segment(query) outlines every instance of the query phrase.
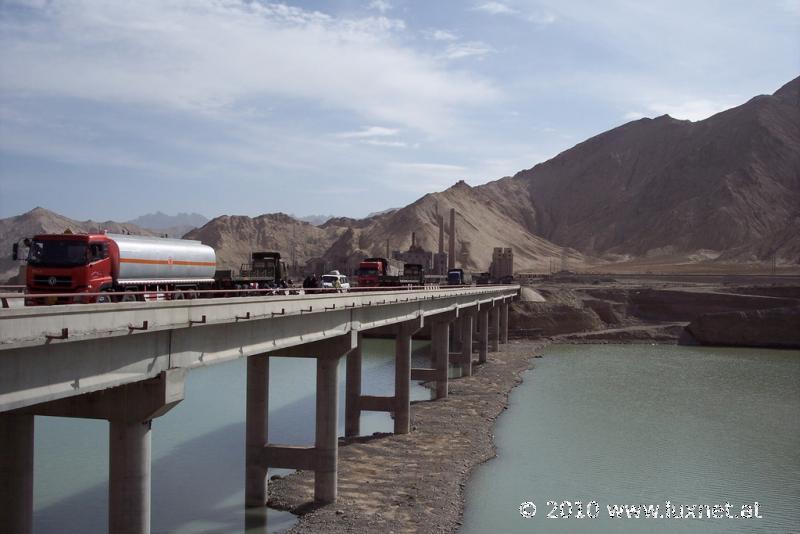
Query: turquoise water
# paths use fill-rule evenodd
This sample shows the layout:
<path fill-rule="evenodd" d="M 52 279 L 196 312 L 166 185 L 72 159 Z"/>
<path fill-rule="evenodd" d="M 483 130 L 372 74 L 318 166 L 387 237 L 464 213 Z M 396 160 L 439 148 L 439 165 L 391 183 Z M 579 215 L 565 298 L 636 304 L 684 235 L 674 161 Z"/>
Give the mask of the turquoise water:
<path fill-rule="evenodd" d="M 800 528 L 800 351 L 656 346 L 575 345 L 550 347 L 511 395 L 509 410 L 500 417 L 496 431 L 497 457 L 480 467 L 469 482 L 463 534 L 493 532 L 799 532 Z M 731 505 L 731 515 L 740 515 L 742 505 L 759 503 L 759 519 L 720 519 L 707 517 L 688 519 L 646 518 L 609 518 L 607 505 L 658 505 L 663 516 L 667 499 L 674 505 Z M 519 506 L 532 501 L 538 509 L 534 518 L 522 518 Z M 588 502 L 596 501 L 599 518 L 585 518 Z M 560 502 L 572 502 L 564 505 L 565 518 L 561 518 Z M 555 506 L 555 520 L 546 517 Z"/>
<path fill-rule="evenodd" d="M 152 422 L 152 533 L 242 532 L 244 528 L 244 462 L 246 367 L 244 359 L 190 371 L 186 381 L 186 399 L 165 415 Z M 95 420 L 36 417 L 34 533 L 82 534 L 107 531 L 108 422 Z M 315 386 L 316 364 L 312 358 L 272 358 L 270 363 L 269 442 L 299 445 L 314 445 Z M 362 379 L 363 394 L 392 395 L 394 386 L 394 345 L 392 340 L 365 340 Z M 393 431 L 393 424 L 388 414 L 364 412 L 361 421 L 362 434 Z M 270 531 L 281 531 L 294 524 L 295 518 L 290 513 L 269 510 L 268 525 Z M 340 368 L 340 436 L 343 430 L 345 359 Z M 430 391 L 412 382 L 412 400 L 429 399 Z M 415 365 L 426 360 L 415 354 Z M 414 348 L 419 350 L 426 342 L 415 342 Z"/>

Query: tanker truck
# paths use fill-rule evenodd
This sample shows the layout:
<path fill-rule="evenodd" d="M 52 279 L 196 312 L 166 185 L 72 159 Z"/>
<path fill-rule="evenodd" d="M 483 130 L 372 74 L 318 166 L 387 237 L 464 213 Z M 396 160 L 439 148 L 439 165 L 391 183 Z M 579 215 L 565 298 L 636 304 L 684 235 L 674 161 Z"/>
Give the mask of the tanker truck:
<path fill-rule="evenodd" d="M 215 283 L 216 257 L 214 249 L 198 241 L 190 240 L 116 234 L 65 234 L 40 234 L 24 241 L 28 248 L 26 276 L 26 305 L 84 302 L 107 302 L 113 300 L 143 300 L 142 296 L 125 295 L 126 292 L 192 290 L 213 288 Z M 75 293 L 108 293 L 98 297 L 61 296 L 35 297 L 36 294 Z M 18 247 L 14 247 L 14 259 L 18 259 L 19 253 Z M 177 298 L 185 296 L 181 292 Z"/>

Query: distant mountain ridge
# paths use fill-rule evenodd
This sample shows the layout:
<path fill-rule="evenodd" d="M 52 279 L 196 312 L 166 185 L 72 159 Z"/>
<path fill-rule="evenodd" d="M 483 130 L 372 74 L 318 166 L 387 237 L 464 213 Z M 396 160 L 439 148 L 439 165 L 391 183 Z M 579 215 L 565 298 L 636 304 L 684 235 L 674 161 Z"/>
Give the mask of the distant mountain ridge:
<path fill-rule="evenodd" d="M 181 237 L 192 229 L 202 226 L 207 223 L 209 219 L 202 215 L 197 213 L 180 213 L 174 216 L 165 214 L 163 212 L 157 211 L 156 213 L 152 213 L 141 216 L 127 222 L 139 227 L 147 229 L 160 234 L 166 234 L 172 237 Z"/>

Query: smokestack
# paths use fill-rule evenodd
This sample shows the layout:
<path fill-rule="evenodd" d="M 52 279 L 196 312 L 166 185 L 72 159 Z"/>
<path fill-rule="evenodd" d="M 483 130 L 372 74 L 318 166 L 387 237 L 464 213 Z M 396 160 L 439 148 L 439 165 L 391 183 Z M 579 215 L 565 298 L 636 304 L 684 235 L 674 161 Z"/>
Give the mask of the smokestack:
<path fill-rule="evenodd" d="M 450 233 L 449 240 L 448 263 L 448 269 L 452 269 L 455 268 L 455 209 L 451 207 L 450 214 Z"/>
<path fill-rule="evenodd" d="M 385 256 L 388 260 L 390 257 L 390 241 L 391 240 L 387 239 L 386 244 L 386 256 Z"/>
<path fill-rule="evenodd" d="M 415 234 L 415 232 L 412 232 L 411 237 L 412 240 L 411 245 L 411 249 L 414 250 L 416 245 Z"/>
<path fill-rule="evenodd" d="M 438 222 L 439 226 L 439 251 L 438 249 L 439 254 L 444 254 L 444 227 L 443 218 L 441 215 L 437 215 Z"/>

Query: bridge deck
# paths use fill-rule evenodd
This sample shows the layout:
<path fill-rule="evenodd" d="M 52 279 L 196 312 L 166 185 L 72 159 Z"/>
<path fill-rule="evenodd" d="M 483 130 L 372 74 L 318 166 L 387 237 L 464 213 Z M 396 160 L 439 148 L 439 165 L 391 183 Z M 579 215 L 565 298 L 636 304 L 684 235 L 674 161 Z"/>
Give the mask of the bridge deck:
<path fill-rule="evenodd" d="M 110 304 L 84 304 L 4 309 L 0 314 L 0 412 L 150 378 L 169 368 L 193 368 L 287 348 L 379 327 L 467 308 L 472 309 L 501 300 L 509 299 L 518 293 L 519 286 L 481 286 L 432 289 L 289 296 L 245 297 L 157 302 L 137 302 Z"/>

